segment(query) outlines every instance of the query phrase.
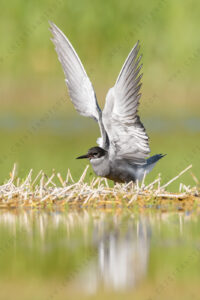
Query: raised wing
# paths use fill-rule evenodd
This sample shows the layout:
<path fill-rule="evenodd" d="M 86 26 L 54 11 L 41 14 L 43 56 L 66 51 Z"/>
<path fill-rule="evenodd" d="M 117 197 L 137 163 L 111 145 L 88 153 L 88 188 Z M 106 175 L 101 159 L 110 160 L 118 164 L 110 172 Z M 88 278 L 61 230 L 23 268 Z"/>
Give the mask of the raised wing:
<path fill-rule="evenodd" d="M 142 65 L 140 65 L 141 56 L 138 57 L 139 48 L 139 41 L 133 48 L 127 58 L 121 70 L 114 87 L 110 89 L 106 97 L 106 103 L 103 112 L 103 122 L 110 141 L 110 154 L 116 157 L 121 158 L 133 159 L 136 163 L 143 163 L 150 152 L 148 137 L 137 113 L 138 106 L 141 95 L 139 92 L 141 87 L 140 81 L 143 74 L 139 75 Z"/>
<path fill-rule="evenodd" d="M 101 141 L 101 147 L 106 148 L 108 142 L 106 133 L 102 123 L 101 110 L 98 104 L 94 90 L 92 84 L 89 79 L 83 66 L 78 56 L 70 42 L 64 34 L 54 23 L 50 22 L 50 29 L 53 35 L 52 40 L 55 46 L 59 61 L 60 61 L 66 78 L 65 81 L 67 85 L 69 92 L 70 97 L 76 109 L 80 114 L 84 116 L 91 117 L 96 120 L 99 124 L 102 137 Z"/>

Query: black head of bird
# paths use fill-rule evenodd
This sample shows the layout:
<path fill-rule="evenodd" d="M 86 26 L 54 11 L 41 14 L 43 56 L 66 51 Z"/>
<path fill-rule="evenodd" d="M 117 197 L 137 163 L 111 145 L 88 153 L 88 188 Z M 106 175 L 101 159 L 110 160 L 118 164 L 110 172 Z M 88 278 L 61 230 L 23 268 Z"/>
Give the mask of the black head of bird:
<path fill-rule="evenodd" d="M 102 157 L 106 155 L 107 151 L 100 147 L 93 147 L 89 149 L 87 153 L 87 154 L 77 157 L 77 159 L 86 159 L 84 158 L 91 159 L 96 159 Z"/>

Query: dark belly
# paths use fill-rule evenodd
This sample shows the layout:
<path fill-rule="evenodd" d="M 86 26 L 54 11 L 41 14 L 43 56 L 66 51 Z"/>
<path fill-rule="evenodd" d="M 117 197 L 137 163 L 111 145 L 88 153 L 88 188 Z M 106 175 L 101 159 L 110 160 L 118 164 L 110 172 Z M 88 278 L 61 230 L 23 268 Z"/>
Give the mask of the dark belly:
<path fill-rule="evenodd" d="M 127 166 L 123 164 L 123 165 L 120 164 L 116 166 L 111 168 L 110 173 L 105 177 L 116 182 L 123 183 L 127 183 L 131 181 L 135 182 L 136 181 L 135 170 L 134 166 L 130 166 L 130 165 Z"/>

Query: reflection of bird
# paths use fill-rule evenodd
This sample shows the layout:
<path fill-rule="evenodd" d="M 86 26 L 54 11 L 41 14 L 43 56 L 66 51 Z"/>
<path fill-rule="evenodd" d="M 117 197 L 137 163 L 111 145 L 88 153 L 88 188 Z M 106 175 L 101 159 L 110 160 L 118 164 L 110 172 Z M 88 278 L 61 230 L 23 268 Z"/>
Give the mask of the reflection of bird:
<path fill-rule="evenodd" d="M 111 220 L 102 215 L 93 223 L 92 236 L 90 239 L 95 250 L 97 249 L 96 255 L 91 257 L 89 262 L 82 271 L 79 278 L 78 286 L 83 288 L 88 292 L 96 293 L 98 289 L 113 290 L 116 292 L 127 290 L 134 287 L 145 278 L 148 270 L 151 238 L 151 225 L 148 220 L 149 219 L 142 216 L 136 221 L 133 217 L 125 220 L 122 216 L 115 215 Z"/>
<path fill-rule="evenodd" d="M 164 155 L 158 154 L 146 159 L 150 152 L 148 137 L 137 113 L 137 110 L 141 94 L 139 93 L 141 85 L 140 81 L 142 74 L 139 75 L 141 67 L 140 62 L 141 56 L 137 57 L 140 48 L 138 43 L 133 47 L 122 68 L 114 86 L 109 91 L 106 97 L 106 102 L 103 112 L 99 107 L 93 87 L 76 52 L 69 41 L 59 28 L 55 24 L 51 23 L 51 31 L 53 35 L 53 42 L 66 77 L 66 81 L 71 99 L 77 111 L 82 115 L 93 118 L 98 122 L 102 136 L 97 141 L 100 147 L 94 147 L 88 150 L 88 153 L 77 158 L 87 158 L 89 159 L 95 173 L 99 176 L 103 176 L 118 182 L 126 182 L 140 180 L 143 178 L 144 174 L 150 172 L 156 163 Z"/>

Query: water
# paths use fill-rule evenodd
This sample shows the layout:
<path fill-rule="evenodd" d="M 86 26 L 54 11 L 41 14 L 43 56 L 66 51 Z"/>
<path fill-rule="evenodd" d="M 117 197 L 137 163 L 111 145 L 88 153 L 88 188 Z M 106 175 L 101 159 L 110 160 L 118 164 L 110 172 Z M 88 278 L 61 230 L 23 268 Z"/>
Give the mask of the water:
<path fill-rule="evenodd" d="M 198 213 L 151 213 L 139 215 L 135 212 L 90 212 L 42 211 L 2 211 L 0 215 L 0 238 L 1 242 L 0 253 L 0 276 L 2 284 L 8 280 L 10 293 L 15 282 L 23 281 L 28 286 L 38 277 L 40 281 L 39 287 L 34 286 L 35 293 L 39 293 L 44 283 L 49 285 L 45 299 L 58 299 L 59 294 L 70 292 L 74 295 L 79 294 L 79 296 L 96 295 L 100 293 L 127 293 L 131 295 L 139 291 L 143 292 L 149 289 L 148 295 L 156 299 L 161 299 L 167 294 L 171 287 L 183 285 L 182 291 L 186 280 L 190 286 L 200 279 L 200 239 L 199 230 L 200 222 Z M 191 291 L 186 296 L 190 299 Z M 193 290 L 193 295 L 198 292 Z M 53 280 L 54 285 L 50 284 Z"/>
<path fill-rule="evenodd" d="M 142 120 L 145 126 L 149 132 L 154 133 L 166 133 L 173 132 L 175 128 L 177 130 L 182 130 L 186 131 L 190 133 L 200 133 L 200 119 L 192 116 L 187 118 L 181 119 L 165 119 L 154 116 L 149 118 L 143 118 Z M 53 118 L 45 120 L 39 128 L 60 136 L 68 136 L 71 134 L 79 133 L 86 130 L 91 130 L 91 126 L 94 125 L 93 121 L 91 120 L 81 118 L 77 115 L 69 116 L 62 118 Z M 1 115 L 0 124 L 0 129 L 5 131 L 22 130 L 25 128 L 31 129 L 41 123 L 41 118 L 30 120 L 24 119 L 15 115 L 7 114 Z M 95 127 L 98 128 L 98 126 Z"/>
<path fill-rule="evenodd" d="M 124 224 L 121 224 L 121 220 L 117 217 L 113 217 L 113 224 L 108 224 L 104 218 L 94 225 L 93 232 L 93 239 L 94 243 L 97 247 L 97 259 L 91 263 L 86 272 L 82 276 L 83 280 L 82 284 L 87 292 L 96 292 L 100 287 L 109 290 L 121 291 L 135 287 L 139 281 L 143 279 L 147 272 L 150 242 L 150 227 L 147 220 L 142 220 L 134 221 L 131 219 Z"/>
<path fill-rule="evenodd" d="M 2 185 L 9 176 L 9 172 L 12 170 L 14 163 L 18 163 L 18 176 L 24 179 L 32 168 L 35 175 L 42 169 L 49 177 L 52 173 L 53 168 L 65 178 L 69 167 L 75 182 L 79 179 L 88 161 L 77 161 L 75 158 L 85 153 L 88 149 L 96 144 L 96 140 L 99 135 L 98 125 L 91 119 L 77 116 L 76 118 L 68 116 L 61 118 L 41 119 L 30 120 L 8 115 L 4 115 L 0 121 L 0 136 L 1 140 L 0 157 L 0 165 L 1 169 L 0 176 L 0 181 Z M 153 118 L 154 119 L 144 120 L 145 125 L 150 138 L 151 155 L 158 153 L 163 153 L 168 155 L 161 160 L 146 178 L 146 183 L 152 182 L 161 173 L 163 180 L 163 184 L 170 180 L 191 164 L 193 165 L 192 173 L 198 178 L 200 177 L 200 165 L 199 154 L 200 148 L 199 143 L 200 133 L 198 125 L 199 121 L 194 119 L 189 120 L 178 120 L 170 121 Z M 188 171 L 184 176 L 172 183 L 169 187 L 171 191 L 177 191 L 181 181 L 186 185 L 195 185 L 193 178 Z M 94 173 L 90 167 L 90 178 Z"/>

